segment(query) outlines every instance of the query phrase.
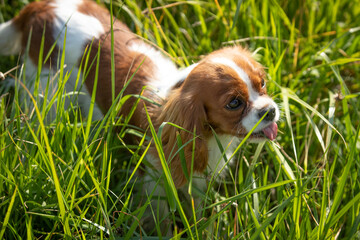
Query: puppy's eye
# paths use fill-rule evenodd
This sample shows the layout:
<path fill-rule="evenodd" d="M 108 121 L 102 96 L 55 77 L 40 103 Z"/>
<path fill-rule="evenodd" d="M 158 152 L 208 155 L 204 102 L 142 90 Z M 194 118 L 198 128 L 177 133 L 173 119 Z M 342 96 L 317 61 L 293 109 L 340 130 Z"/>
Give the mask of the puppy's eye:
<path fill-rule="evenodd" d="M 266 84 L 265 80 L 263 79 L 261 79 L 261 88 L 265 88 Z"/>
<path fill-rule="evenodd" d="M 232 100 L 226 105 L 227 110 L 228 109 L 231 110 L 235 110 L 241 107 L 243 103 L 242 101 L 236 98 Z"/>

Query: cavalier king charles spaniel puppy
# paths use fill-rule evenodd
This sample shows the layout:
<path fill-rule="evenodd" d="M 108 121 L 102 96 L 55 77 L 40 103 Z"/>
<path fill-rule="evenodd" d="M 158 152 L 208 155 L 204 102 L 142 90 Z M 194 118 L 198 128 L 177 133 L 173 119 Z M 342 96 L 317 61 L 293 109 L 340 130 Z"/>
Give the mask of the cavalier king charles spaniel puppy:
<path fill-rule="evenodd" d="M 49 80 L 52 88 L 57 89 L 56 74 L 62 67 L 68 78 L 65 87 L 66 92 L 82 92 L 86 94 L 76 94 L 76 100 L 84 116 L 89 109 L 91 98 L 95 83 L 95 76 L 98 75 L 96 90 L 96 106 L 92 118 L 99 121 L 112 105 L 111 62 L 111 38 L 110 21 L 113 21 L 115 72 L 115 93 L 119 94 L 125 86 L 124 95 L 133 95 L 121 108 L 118 116 L 127 116 L 136 102 L 138 104 L 128 124 L 144 129 L 149 128 L 146 110 L 156 130 L 165 122 L 177 124 L 181 129 L 169 124 L 162 129 L 161 140 L 164 154 L 169 166 L 175 186 L 179 189 L 187 183 L 184 171 L 193 171 L 194 175 L 202 177 L 205 171 L 215 172 L 223 168 L 240 141 L 251 131 L 249 141 L 258 142 L 268 139 L 273 140 L 277 137 L 277 122 L 279 118 L 279 110 L 277 105 L 267 94 L 264 68 L 253 59 L 249 51 L 239 46 L 226 47 L 209 54 L 199 62 L 181 70 L 157 49 L 138 38 L 127 26 L 115 19 L 111 19 L 108 10 L 89 0 L 46 0 L 30 3 L 13 19 L 0 25 L 0 55 L 22 54 L 26 63 L 26 79 L 30 82 L 38 76 L 39 53 L 44 39 L 42 61 L 46 61 L 41 70 L 38 93 L 43 95 Z M 148 159 L 161 174 L 158 152 L 154 149 L 148 153 Z M 182 164 L 179 152 L 185 157 L 187 170 Z M 145 184 L 151 193 L 156 184 Z M 179 135 L 184 146 L 179 151 L 178 142 Z M 60 66 L 60 59 L 65 53 L 64 66 Z M 89 56 L 89 63 L 86 67 L 83 59 Z M 220 151 L 219 140 L 226 152 Z M 77 81 L 79 75 L 85 86 Z M 206 182 L 198 184 L 206 189 Z M 34 92 L 35 85 L 28 88 Z M 48 98 L 52 98 L 52 93 L 47 93 Z M 161 195 L 163 190 L 158 190 L 157 195 Z M 96 63 L 99 53 L 98 68 Z M 162 206 L 164 213 L 167 208 Z M 141 99 L 135 96 L 143 95 Z M 86 76 L 81 75 L 86 72 Z"/>

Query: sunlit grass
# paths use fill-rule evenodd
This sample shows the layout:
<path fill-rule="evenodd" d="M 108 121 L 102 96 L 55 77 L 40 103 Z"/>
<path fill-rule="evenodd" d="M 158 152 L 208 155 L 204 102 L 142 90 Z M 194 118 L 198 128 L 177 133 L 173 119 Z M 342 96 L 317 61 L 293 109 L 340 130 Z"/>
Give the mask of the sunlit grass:
<path fill-rule="evenodd" d="M 167 198 L 174 211 L 167 216 L 175 226 L 173 236 L 186 238 L 231 239 L 359 239 L 360 206 L 359 165 L 360 141 L 359 134 L 360 104 L 360 5 L 355 1 L 272 1 L 238 1 L 234 0 L 214 1 L 160 1 L 113 1 L 113 13 L 139 35 L 162 50 L 180 66 L 186 66 L 199 60 L 201 56 L 229 44 L 240 44 L 250 48 L 265 67 L 268 74 L 268 91 L 281 106 L 282 114 L 277 141 L 258 145 L 248 144 L 243 145 L 231 164 L 229 176 L 220 182 L 210 181 L 209 189 L 202 196 L 204 203 L 200 210 L 188 204 L 182 204 L 167 169 L 163 178 L 169 189 Z M 156 209 L 153 213 L 158 222 L 153 232 L 145 232 L 139 227 L 146 208 L 150 208 L 151 197 L 141 196 L 141 172 L 147 163 L 145 154 L 148 150 L 150 136 L 161 156 L 162 151 L 157 132 L 152 127 L 148 131 L 148 140 L 138 129 L 128 128 L 126 119 L 116 118 L 116 113 L 127 97 L 120 94 L 111 109 L 102 121 L 92 122 L 90 118 L 84 120 L 76 109 L 63 110 L 65 91 L 60 89 L 49 101 L 56 109 L 56 120 L 51 123 L 46 123 L 46 114 L 51 111 L 49 105 L 36 93 L 24 103 L 18 94 L 26 67 L 26 63 L 10 74 L 17 79 L 13 98 L 10 102 L 4 94 L 0 100 L 0 239 L 35 238 L 117 238 L 144 237 L 150 234 L 159 236 L 162 219 L 158 219 Z M 8 20 L 24 5 L 23 1 L 6 1 L 0 4 L 0 20 Z M 0 71 L 4 73 L 18 64 L 18 56 L 0 58 Z M 141 140 L 139 146 L 126 145 L 123 139 L 126 133 L 138 134 Z M 193 213 L 200 212 L 201 219 L 187 219 L 182 211 Z M 68 73 L 64 71 L 58 73 L 59 83 L 67 81 Z M 85 52 L 81 72 L 90 62 Z M 166 170 L 166 160 L 160 161 Z"/>

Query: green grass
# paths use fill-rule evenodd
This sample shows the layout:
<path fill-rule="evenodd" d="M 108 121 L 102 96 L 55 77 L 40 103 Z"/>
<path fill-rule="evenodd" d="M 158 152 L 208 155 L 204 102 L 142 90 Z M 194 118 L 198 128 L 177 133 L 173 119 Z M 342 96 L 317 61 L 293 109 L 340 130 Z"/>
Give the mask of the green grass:
<path fill-rule="evenodd" d="M 355 1 L 348 0 L 296 1 L 256 0 L 190 1 L 159 1 L 113 1 L 112 12 L 138 34 L 163 49 L 180 66 L 187 66 L 213 50 L 235 43 L 247 46 L 256 53 L 259 60 L 268 70 L 268 91 L 281 106 L 282 114 L 277 141 L 258 145 L 246 144 L 240 148 L 228 178 L 219 184 L 212 181 L 205 197 L 207 201 L 201 209 L 190 208 L 190 212 L 201 211 L 202 217 L 195 222 L 183 216 L 183 207 L 167 170 L 165 179 L 169 189 L 168 194 L 173 211 L 168 218 L 177 225 L 173 233 L 177 238 L 240 239 L 359 239 L 360 205 L 360 141 L 359 134 L 360 100 L 360 5 Z M 152 233 L 140 231 L 139 223 L 149 205 L 150 198 L 139 200 L 139 175 L 149 143 L 143 139 L 138 147 L 123 144 L 122 138 L 129 129 L 120 127 L 120 132 L 115 132 L 113 122 L 118 106 L 114 106 L 101 122 L 84 121 L 72 110 L 62 111 L 63 93 L 59 91 L 53 100 L 58 109 L 56 120 L 51 124 L 44 123 L 44 115 L 49 109 L 34 97 L 36 110 L 26 109 L 21 113 L 19 97 L 16 90 L 14 98 L 10 103 L 4 95 L 0 99 L 0 239 L 39 238 L 43 239 L 71 237 L 84 239 L 145 237 L 149 234 L 158 235 L 160 224 Z M 0 6 L 0 21 L 7 20 L 16 14 L 27 1 L 1 1 Z M 16 65 L 18 56 L 0 58 L 0 71 L 4 73 Z M 161 145 L 153 128 L 149 133 L 161 154 Z M 59 81 L 67 81 L 68 74 L 62 71 Z M 115 124 L 122 126 L 126 125 L 126 119 Z M 21 76 L 21 71 L 11 72 L 15 76 Z M 196 189 L 188 189 L 192 197 Z M 164 158 L 162 163 L 166 169 Z"/>

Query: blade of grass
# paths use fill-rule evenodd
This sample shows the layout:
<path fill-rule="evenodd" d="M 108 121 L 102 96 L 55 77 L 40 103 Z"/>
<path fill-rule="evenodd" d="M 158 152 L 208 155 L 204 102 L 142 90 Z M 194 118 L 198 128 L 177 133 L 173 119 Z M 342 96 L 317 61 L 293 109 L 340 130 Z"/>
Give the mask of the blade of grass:
<path fill-rule="evenodd" d="M 7 210 L 5 217 L 3 221 L 0 233 L 0 239 L 2 239 L 7 226 L 9 222 L 10 217 L 14 204 L 18 189 L 19 188 L 15 187 L 13 194 L 8 207 Z"/>
<path fill-rule="evenodd" d="M 324 228 L 324 232 L 322 234 L 321 239 L 325 238 L 329 229 L 332 225 L 334 216 L 339 207 L 343 197 L 343 193 L 345 188 L 345 184 L 349 176 L 350 170 L 353 164 L 354 159 L 354 155 L 356 151 L 356 146 L 359 134 L 360 128 L 360 126 L 359 126 L 356 133 L 355 137 L 353 139 L 352 145 L 350 149 L 350 150 L 344 170 L 339 180 L 335 193 L 333 202 L 328 215 L 327 214 L 326 223 Z"/>
<path fill-rule="evenodd" d="M 219 205 L 221 205 L 230 202 L 235 202 L 235 201 L 250 195 L 254 193 L 262 192 L 263 191 L 278 187 L 295 182 L 294 180 L 285 180 L 283 181 L 277 182 L 269 184 L 268 185 L 259 187 L 255 189 L 250 189 L 242 192 L 236 195 L 225 199 L 215 203 L 205 207 L 207 208 L 205 209 L 211 209 Z"/>
<path fill-rule="evenodd" d="M 258 237 L 260 233 L 261 234 L 264 229 L 271 224 L 271 223 L 276 217 L 285 207 L 289 205 L 295 196 L 294 194 L 293 194 L 278 206 L 277 207 L 275 211 L 271 214 L 271 216 L 266 219 L 256 231 L 251 237 L 250 240 L 259 238 Z"/>
<path fill-rule="evenodd" d="M 39 120 L 41 134 L 43 139 L 45 143 L 46 153 L 44 148 L 43 148 L 41 143 L 35 134 L 32 130 L 27 121 L 26 122 L 29 128 L 29 130 L 43 156 L 47 156 L 48 164 L 50 167 L 52 176 L 52 180 L 54 181 L 55 188 L 60 212 L 60 216 L 64 227 L 64 231 L 66 235 L 71 236 L 70 228 L 65 208 L 65 204 L 62 193 L 60 182 L 58 178 L 54 162 L 52 155 L 52 151 L 44 124 L 42 120 L 41 114 L 37 105 L 36 101 L 28 89 L 20 82 L 23 86 L 23 87 L 27 92 L 31 99 L 34 105 L 35 110 Z"/>
<path fill-rule="evenodd" d="M 340 136 L 344 143 L 347 148 L 347 144 L 344 138 L 340 132 L 321 114 L 314 108 L 304 101 L 302 100 L 289 89 L 282 88 L 282 94 L 291 99 L 297 102 L 314 113 L 320 118 L 329 126 Z"/>

